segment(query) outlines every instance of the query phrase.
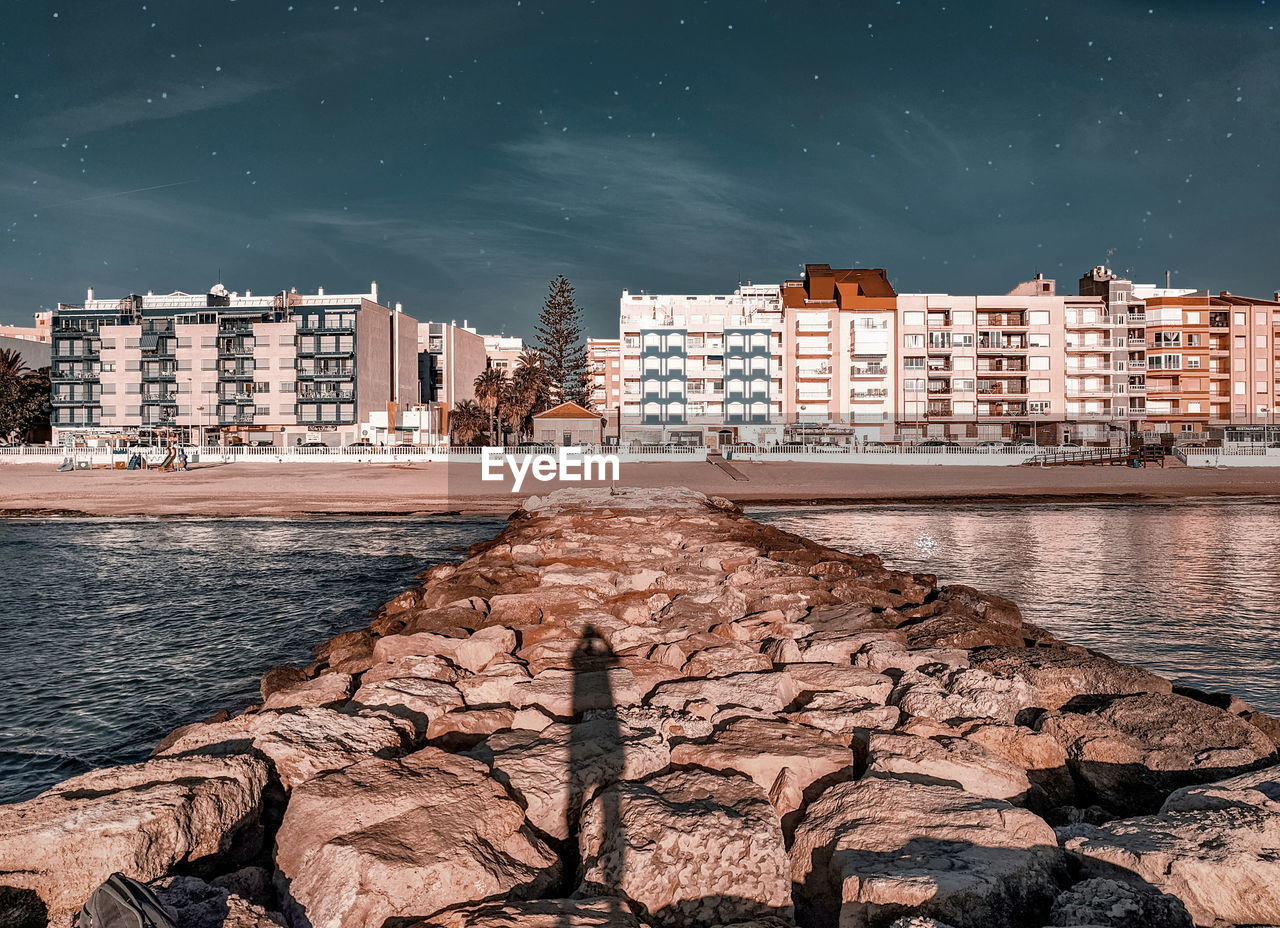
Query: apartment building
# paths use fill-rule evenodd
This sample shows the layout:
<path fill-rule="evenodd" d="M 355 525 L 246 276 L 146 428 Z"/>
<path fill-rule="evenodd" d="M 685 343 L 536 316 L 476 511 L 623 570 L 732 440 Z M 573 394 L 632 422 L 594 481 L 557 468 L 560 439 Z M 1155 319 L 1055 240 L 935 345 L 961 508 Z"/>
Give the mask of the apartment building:
<path fill-rule="evenodd" d="M 590 389 L 589 396 L 592 406 L 597 410 L 613 413 L 620 409 L 622 402 L 622 389 L 620 339 L 588 338 L 586 342 L 588 378 Z"/>
<path fill-rule="evenodd" d="M 1106 292 L 1058 295 L 1055 281 L 1038 274 L 1005 294 L 969 296 L 896 292 L 884 269 L 834 269 L 824 264 L 809 264 L 803 277 L 775 286 L 747 286 L 725 295 L 653 295 L 622 292 L 620 317 L 623 426 L 630 435 L 648 440 L 715 441 L 950 439 L 1034 439 L 1047 444 L 1070 440 L 1107 441 L 1141 425 L 1145 412 L 1146 325 L 1131 283 L 1099 279 L 1090 286 Z"/>
<path fill-rule="evenodd" d="M 33 313 L 34 326 L 0 325 L 0 337 L 19 340 L 43 343 L 49 343 L 51 339 L 51 330 L 52 310 Z"/>
<path fill-rule="evenodd" d="M 489 366 L 509 373 L 516 368 L 525 349 L 524 341 L 519 337 L 499 335 L 483 335 L 485 351 Z"/>
<path fill-rule="evenodd" d="M 727 295 L 659 295 L 622 293 L 620 308 L 621 425 L 625 436 L 648 441 L 714 442 L 759 441 L 782 436 L 783 331 L 781 287 L 746 285 Z"/>
<path fill-rule="evenodd" d="M 464 320 L 461 326 L 454 323 L 428 322 L 418 323 L 418 344 L 420 401 L 425 404 L 435 404 L 447 411 L 457 403 L 475 398 L 474 383 L 476 377 L 489 365 L 486 350 L 486 336 L 481 335 Z"/>
<path fill-rule="evenodd" d="M 397 409 L 417 398 L 416 319 L 379 303 L 376 282 L 366 294 L 299 294 L 294 289 L 267 296 L 229 292 L 220 283 L 204 294 L 183 293 L 132 295 L 119 299 L 97 299 L 90 289 L 84 304 L 59 304 L 52 317 L 52 399 L 55 442 L 97 437 L 158 435 L 196 442 L 295 444 L 314 439 L 334 445 L 356 441 L 374 412 L 395 419 Z"/>

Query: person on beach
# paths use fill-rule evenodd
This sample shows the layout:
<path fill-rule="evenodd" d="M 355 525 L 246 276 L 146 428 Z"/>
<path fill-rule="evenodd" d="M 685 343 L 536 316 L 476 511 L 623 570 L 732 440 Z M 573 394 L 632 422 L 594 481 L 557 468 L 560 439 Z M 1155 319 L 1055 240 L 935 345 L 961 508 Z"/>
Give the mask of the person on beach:
<path fill-rule="evenodd" d="M 188 471 L 188 457 L 185 448 L 179 448 L 176 458 L 177 471 Z"/>

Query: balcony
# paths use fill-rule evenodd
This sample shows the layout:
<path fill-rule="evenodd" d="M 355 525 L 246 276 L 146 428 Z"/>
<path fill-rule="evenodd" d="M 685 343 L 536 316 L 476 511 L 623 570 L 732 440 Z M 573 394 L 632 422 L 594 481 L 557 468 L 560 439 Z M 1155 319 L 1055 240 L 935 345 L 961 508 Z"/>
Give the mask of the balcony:
<path fill-rule="evenodd" d="M 168 403 L 170 404 L 178 402 L 178 394 L 167 391 L 145 391 L 142 395 L 142 403 L 147 404 Z"/>
<path fill-rule="evenodd" d="M 855 365 L 851 367 L 851 375 L 855 377 L 883 377 L 888 373 L 888 369 L 880 365 L 867 365 L 863 366 Z"/>
<path fill-rule="evenodd" d="M 979 381 L 976 392 L 980 395 L 1025 395 L 1027 391 L 1025 381 L 991 382 Z"/>
<path fill-rule="evenodd" d="M 220 335 L 231 334 L 238 334 L 251 333 L 253 330 L 253 321 L 246 319 L 225 319 L 220 321 L 218 330 Z"/>
<path fill-rule="evenodd" d="M 998 313 L 990 313 L 978 312 L 977 317 L 977 325 L 982 326 L 1023 328 L 1027 327 L 1026 315 L 1020 312 Z"/>
<path fill-rule="evenodd" d="M 887 398 L 889 394 L 888 390 L 884 388 L 871 388 L 867 389 L 856 389 L 851 392 L 851 399 L 856 400 L 871 400 Z"/>
<path fill-rule="evenodd" d="M 321 402 L 326 401 L 349 400 L 354 399 L 355 395 L 355 390 L 336 390 L 332 391 L 304 391 L 297 394 L 298 401 Z M 603 396 L 603 391 L 598 391 L 602 398 Z"/>
<path fill-rule="evenodd" d="M 51 381 L 93 381 L 99 378 L 100 371 L 55 371 L 51 373 Z"/>
<path fill-rule="evenodd" d="M 930 417 L 948 417 L 952 416 L 952 408 L 950 403 L 936 403 L 930 402 L 926 408 L 926 415 Z"/>
<path fill-rule="evenodd" d="M 53 396 L 50 403 L 54 406 L 72 406 L 95 405 L 99 404 L 100 398 L 96 396 L 84 395 L 86 396 Z"/>
<path fill-rule="evenodd" d="M 1027 371 L 1028 367 L 1026 359 L 1014 358 L 1016 359 L 988 360 L 980 361 L 977 366 L 977 373 L 1019 373 Z"/>
<path fill-rule="evenodd" d="M 1145 359 L 1131 359 L 1127 361 L 1128 369 L 1133 370 L 1146 370 L 1148 365 Z"/>
<path fill-rule="evenodd" d="M 298 325 L 298 331 L 303 334 L 354 334 L 356 329 L 354 321 L 350 323 L 320 323 L 310 324 L 306 323 Z M 442 338 L 440 341 L 442 346 Z"/>
<path fill-rule="evenodd" d="M 219 415 L 218 422 L 219 425 L 232 425 L 251 424 L 255 421 L 255 417 L 251 414 L 237 414 L 235 415 Z"/>
<path fill-rule="evenodd" d="M 1100 339 L 1093 341 L 1067 342 L 1065 346 L 1067 351 L 1110 351 L 1114 349 L 1127 347 L 1127 339 Z"/>
<path fill-rule="evenodd" d="M 354 377 L 354 368 L 346 367 L 348 368 L 299 368 L 298 373 L 299 378 L 326 379 L 349 379 Z"/>
<path fill-rule="evenodd" d="M 145 382 L 151 382 L 176 379 L 178 373 L 176 368 L 154 368 L 152 369 L 144 369 L 141 373 L 141 379 Z"/>
<path fill-rule="evenodd" d="M 1027 417 L 1027 408 L 1025 404 L 1013 403 L 991 405 L 979 404 L 977 415 L 982 418 L 996 418 Z"/>
<path fill-rule="evenodd" d="M 997 338 L 979 337 L 976 348 L 980 351 L 1023 351 L 1028 347 L 1025 339 L 1013 338 Z"/>
<path fill-rule="evenodd" d="M 236 368 L 231 368 L 218 371 L 219 379 L 226 380 L 253 380 L 256 375 L 256 371 L 252 369 Z"/>

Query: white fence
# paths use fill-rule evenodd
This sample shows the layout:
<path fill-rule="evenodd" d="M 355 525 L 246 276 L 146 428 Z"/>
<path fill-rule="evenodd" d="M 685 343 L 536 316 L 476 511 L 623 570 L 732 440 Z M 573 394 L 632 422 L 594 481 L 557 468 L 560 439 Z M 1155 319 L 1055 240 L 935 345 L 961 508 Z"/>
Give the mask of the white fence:
<path fill-rule="evenodd" d="M 1269 447 L 1261 443 L 1240 442 L 1242 443 L 1224 443 L 1224 447 L 1189 447 L 1175 448 L 1174 452 L 1176 457 L 1188 466 L 1211 467 L 1280 467 L 1280 447 Z"/>
<path fill-rule="evenodd" d="M 480 463 L 484 447 L 402 446 L 336 447 L 183 446 L 191 464 L 264 463 Z M 164 463 L 169 450 L 161 447 L 103 448 L 65 448 L 54 446 L 0 446 L 0 463 L 43 463 L 56 465 L 68 459 L 78 466 L 107 466 L 126 461 L 134 453 L 142 453 L 149 465 Z M 631 444 L 619 446 L 574 446 L 584 455 L 616 454 L 621 462 L 706 461 L 708 448 L 691 446 Z M 556 455 L 560 449 L 549 446 L 516 446 L 492 449 L 515 457 Z"/>

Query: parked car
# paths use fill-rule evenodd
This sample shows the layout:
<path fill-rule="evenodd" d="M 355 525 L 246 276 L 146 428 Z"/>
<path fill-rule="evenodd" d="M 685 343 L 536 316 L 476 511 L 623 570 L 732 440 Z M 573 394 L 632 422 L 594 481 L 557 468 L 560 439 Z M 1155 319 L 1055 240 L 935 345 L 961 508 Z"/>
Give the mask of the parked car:
<path fill-rule="evenodd" d="M 914 447 L 921 448 L 957 448 L 961 447 L 959 443 L 954 441 L 940 440 L 927 440 L 922 442 L 917 443 Z"/>
<path fill-rule="evenodd" d="M 323 448 L 327 449 L 329 447 L 326 443 L 319 441 L 307 441 L 302 443 L 299 447 L 308 448 Z"/>
<path fill-rule="evenodd" d="M 346 446 L 351 449 L 356 449 L 373 448 L 373 443 L 368 440 L 358 440 Z"/>
<path fill-rule="evenodd" d="M 867 441 L 864 446 L 864 450 L 873 452 L 886 451 L 889 449 L 890 445 L 881 441 Z"/>
<path fill-rule="evenodd" d="M 272 447 L 276 444 L 271 440 L 263 440 L 262 439 L 249 441 L 249 445 L 255 447 Z"/>
<path fill-rule="evenodd" d="M 1066 448 L 1081 448 L 1083 447 L 1080 443 L 1072 441 L 1064 441 L 1060 443 L 1059 447 Z"/>
<path fill-rule="evenodd" d="M 1011 443 L 1012 446 L 1020 448 L 1037 447 L 1037 443 L 1032 440 L 1023 438 L 1015 440 Z"/>
<path fill-rule="evenodd" d="M 975 447 L 984 448 L 1005 448 L 1009 443 L 1003 440 L 987 440 L 978 443 Z"/>

